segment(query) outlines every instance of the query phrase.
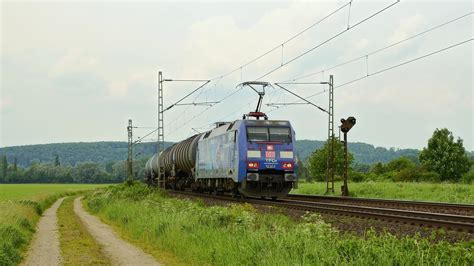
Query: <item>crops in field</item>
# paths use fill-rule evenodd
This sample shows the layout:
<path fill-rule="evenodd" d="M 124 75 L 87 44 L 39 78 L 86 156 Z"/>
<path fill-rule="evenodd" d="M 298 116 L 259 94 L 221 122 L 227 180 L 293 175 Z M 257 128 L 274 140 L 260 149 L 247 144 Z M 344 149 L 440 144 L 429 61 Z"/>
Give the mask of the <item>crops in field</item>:
<path fill-rule="evenodd" d="M 410 200 L 443 202 L 456 203 L 465 203 L 474 204 L 474 184 L 433 183 L 396 182 L 363 182 L 359 183 L 348 183 L 350 196 L 357 197 Z M 315 182 L 313 183 L 300 183 L 299 188 L 290 192 L 297 194 L 305 194 L 324 195 L 326 191 L 326 182 Z M 340 195 L 341 182 L 335 182 L 335 195 Z"/>
<path fill-rule="evenodd" d="M 0 265 L 17 265 L 21 260 L 23 254 L 35 231 L 35 228 L 42 212 L 59 198 L 65 195 L 72 194 L 97 187 L 97 185 L 77 185 L 49 184 L 45 185 L 39 184 L 20 184 L 10 185 L 0 184 Z"/>
<path fill-rule="evenodd" d="M 126 238 L 138 244 L 153 254 L 161 261 L 168 264 L 254 265 L 338 265 L 342 264 L 365 265 L 409 265 L 413 264 L 458 265 L 474 265 L 474 242 L 451 244 L 442 241 L 435 243 L 428 238 L 414 237 L 398 237 L 388 234 L 377 235 L 370 230 L 362 237 L 336 231 L 316 214 L 306 214 L 299 221 L 280 214 L 261 213 L 249 205 L 214 206 L 210 207 L 198 202 L 167 197 L 163 192 L 150 189 L 142 185 L 136 185 L 131 187 L 114 186 L 95 192 L 87 197 L 87 203 L 89 210 L 114 226 Z M 175 259 L 170 261 L 166 254 L 173 254 Z"/>

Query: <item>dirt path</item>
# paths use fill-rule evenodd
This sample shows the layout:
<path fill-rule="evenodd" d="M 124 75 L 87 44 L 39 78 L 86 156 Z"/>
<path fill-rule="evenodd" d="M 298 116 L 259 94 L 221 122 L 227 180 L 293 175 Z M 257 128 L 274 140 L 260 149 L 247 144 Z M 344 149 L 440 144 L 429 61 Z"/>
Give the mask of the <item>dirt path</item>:
<path fill-rule="evenodd" d="M 58 265 L 61 263 L 61 259 L 57 221 L 57 211 L 64 198 L 60 198 L 52 206 L 43 213 L 43 217 L 39 220 L 37 232 L 33 241 L 29 248 L 28 256 L 22 265 Z"/>
<path fill-rule="evenodd" d="M 84 224 L 90 233 L 100 245 L 104 247 L 104 251 L 114 265 L 160 265 L 155 259 L 141 250 L 127 242 L 119 238 L 109 226 L 103 223 L 96 217 L 91 215 L 84 210 L 81 201 L 81 197 L 74 199 L 74 211 Z"/>

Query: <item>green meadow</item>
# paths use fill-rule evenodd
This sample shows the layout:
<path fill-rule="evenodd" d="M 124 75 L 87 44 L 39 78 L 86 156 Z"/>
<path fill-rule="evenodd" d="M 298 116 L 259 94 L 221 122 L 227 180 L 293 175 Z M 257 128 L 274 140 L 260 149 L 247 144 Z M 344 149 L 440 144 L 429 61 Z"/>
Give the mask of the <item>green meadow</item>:
<path fill-rule="evenodd" d="M 108 185 L 92 184 L 0 184 L 0 202 L 7 200 L 27 200 L 40 201 L 54 194 L 59 193 L 71 192 L 92 189 L 106 186 Z"/>
<path fill-rule="evenodd" d="M 89 211 L 98 216 L 104 221 L 110 224 L 125 238 L 153 255 L 162 263 L 169 265 L 349 265 L 474 265 L 474 242 L 468 242 L 451 244 L 444 241 L 434 242 L 430 239 L 417 236 L 398 237 L 388 233 L 379 235 L 370 230 L 363 236 L 338 231 L 322 220 L 318 214 L 308 213 L 298 221 L 282 214 L 264 213 L 258 211 L 250 205 L 208 206 L 202 202 L 178 199 L 169 197 L 163 191 L 149 188 L 141 184 L 128 187 L 124 185 L 111 186 L 88 195 L 86 200 Z"/>
<path fill-rule="evenodd" d="M 103 187 L 107 185 L 48 184 L 0 184 L 0 265 L 16 265 L 22 260 L 28 245 L 31 240 L 35 230 L 36 225 L 43 211 L 56 201 L 60 197 L 74 194 L 99 187 Z"/>

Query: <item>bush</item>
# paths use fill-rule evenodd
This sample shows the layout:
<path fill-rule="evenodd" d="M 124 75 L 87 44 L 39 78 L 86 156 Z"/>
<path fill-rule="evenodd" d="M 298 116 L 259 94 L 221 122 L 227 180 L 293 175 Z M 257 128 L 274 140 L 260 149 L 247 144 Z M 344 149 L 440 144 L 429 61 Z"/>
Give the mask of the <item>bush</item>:
<path fill-rule="evenodd" d="M 406 169 L 411 169 L 416 167 L 416 165 L 413 161 L 406 157 L 399 157 L 389 162 L 386 167 L 388 171 L 400 171 Z"/>
<path fill-rule="evenodd" d="M 412 166 L 409 167 L 401 169 L 397 172 L 395 172 L 394 179 L 394 181 L 402 181 L 406 182 L 415 181 L 420 181 L 421 178 L 420 169 L 416 167 Z"/>
<path fill-rule="evenodd" d="M 349 174 L 349 180 L 353 181 L 354 182 L 361 182 L 365 180 L 365 174 L 362 173 L 357 171 L 351 171 Z"/>
<path fill-rule="evenodd" d="M 0 239 L 2 239 L 2 242 L 0 246 L 0 265 L 15 265 L 21 261 L 21 256 L 20 249 L 26 242 L 26 238 L 17 227 L 10 225 L 2 225 L 0 228 Z"/>
<path fill-rule="evenodd" d="M 470 172 L 464 174 L 461 179 L 462 182 L 468 184 L 473 184 L 474 182 L 474 171 L 471 170 Z"/>
<path fill-rule="evenodd" d="M 438 173 L 431 171 L 425 171 L 425 170 L 421 172 L 421 178 L 420 176 L 421 181 L 438 182 L 440 182 L 441 181 L 440 176 Z"/>

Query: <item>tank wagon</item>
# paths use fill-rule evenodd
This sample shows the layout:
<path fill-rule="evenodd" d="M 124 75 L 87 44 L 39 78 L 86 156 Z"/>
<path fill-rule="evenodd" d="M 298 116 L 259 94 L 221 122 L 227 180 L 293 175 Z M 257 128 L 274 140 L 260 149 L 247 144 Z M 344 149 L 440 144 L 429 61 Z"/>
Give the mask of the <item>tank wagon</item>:
<path fill-rule="evenodd" d="M 165 176 L 166 188 L 180 190 L 189 189 L 200 192 L 217 193 L 231 192 L 235 195 L 276 198 L 286 196 L 291 189 L 297 187 L 295 141 L 295 133 L 289 121 L 269 120 L 254 120 L 244 119 L 226 123 L 218 123 L 215 129 L 188 138 L 167 148 L 158 155 L 156 154 L 146 163 L 145 176 L 146 180 L 151 183 L 156 181 L 158 177 L 158 170 L 160 166 Z"/>

